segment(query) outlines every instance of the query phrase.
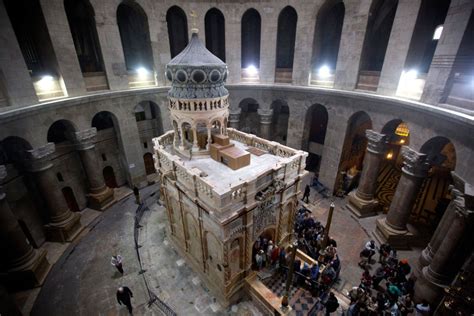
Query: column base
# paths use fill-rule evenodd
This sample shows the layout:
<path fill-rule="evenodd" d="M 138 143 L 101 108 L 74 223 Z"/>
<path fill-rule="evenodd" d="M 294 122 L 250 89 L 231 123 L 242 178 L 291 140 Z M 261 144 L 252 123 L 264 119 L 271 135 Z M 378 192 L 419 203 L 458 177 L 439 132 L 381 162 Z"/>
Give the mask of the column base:
<path fill-rule="evenodd" d="M 77 213 L 72 213 L 71 211 L 71 216 L 63 222 L 57 223 L 50 223 L 44 226 L 45 230 L 46 239 L 50 241 L 63 242 L 71 242 L 81 233 L 84 228 L 80 222 L 80 215 Z"/>
<path fill-rule="evenodd" d="M 379 202 L 374 199 L 368 201 L 360 198 L 356 196 L 356 191 L 349 192 L 349 201 L 347 205 L 346 203 L 346 208 L 359 218 L 369 217 L 377 215 L 380 208 Z"/>
<path fill-rule="evenodd" d="M 434 282 L 429 277 L 428 267 L 423 267 L 422 272 L 416 282 L 414 291 L 415 293 L 414 299 L 417 303 L 424 299 L 428 301 L 432 306 L 438 305 L 444 294 L 445 285 Z"/>
<path fill-rule="evenodd" d="M 34 288 L 42 285 L 52 267 L 46 257 L 46 250 L 42 249 L 37 249 L 34 256 L 27 262 L 18 267 L 8 270 L 7 273 L 0 276 L 0 282 L 4 283 L 10 290 L 24 290 Z"/>
<path fill-rule="evenodd" d="M 89 204 L 88 202 L 89 207 L 96 210 L 103 211 L 109 207 L 114 203 L 114 191 L 108 187 L 106 185 L 105 189 L 98 193 L 90 193 L 87 195 Z"/>
<path fill-rule="evenodd" d="M 414 234 L 407 230 L 396 230 L 389 226 L 386 222 L 386 218 L 380 218 L 376 220 L 376 229 L 373 234 L 377 241 L 381 243 L 389 243 L 393 247 L 397 249 L 410 249 L 410 245 L 415 237 Z"/>

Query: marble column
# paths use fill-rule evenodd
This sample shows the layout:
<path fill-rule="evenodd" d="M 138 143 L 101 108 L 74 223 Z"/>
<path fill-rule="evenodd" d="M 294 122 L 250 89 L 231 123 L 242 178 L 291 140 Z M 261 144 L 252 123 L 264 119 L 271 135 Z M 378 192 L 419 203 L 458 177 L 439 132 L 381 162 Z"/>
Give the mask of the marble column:
<path fill-rule="evenodd" d="M 472 246 L 472 226 L 474 214 L 474 187 L 466 184 L 465 189 L 454 201 L 455 206 L 454 215 L 447 231 L 430 264 L 422 269 L 422 272 L 415 285 L 415 297 L 417 301 L 424 299 L 433 304 L 440 300 L 444 292 L 444 288 L 451 284 L 462 265 L 471 252 Z"/>
<path fill-rule="evenodd" d="M 28 171 L 32 173 L 33 178 L 42 197 L 46 203 L 48 217 L 49 223 L 45 225 L 45 234 L 48 240 L 63 242 L 68 242 L 74 240 L 83 229 L 80 222 L 80 215 L 70 211 L 59 187 L 57 179 L 53 167 L 53 163 L 49 160 L 55 149 L 54 143 L 49 143 L 44 146 L 27 151 L 28 160 L 27 165 Z"/>
<path fill-rule="evenodd" d="M 241 110 L 240 108 L 235 110 L 230 110 L 228 119 L 229 125 L 230 128 L 239 129 L 239 124 L 241 112 Z"/>
<path fill-rule="evenodd" d="M 419 273 L 423 267 L 428 266 L 431 262 L 440 245 L 444 239 L 453 221 L 455 213 L 456 205 L 459 203 L 455 202 L 462 196 L 462 190 L 461 185 L 464 185 L 464 180 L 459 177 L 455 172 L 451 172 L 452 177 L 454 180 L 454 185 L 450 185 L 451 196 L 452 194 L 453 198 L 446 209 L 434 233 L 430 241 L 426 247 L 422 252 L 419 259 L 419 260 L 417 269 Z"/>
<path fill-rule="evenodd" d="M 378 210 L 379 203 L 374 197 L 376 189 L 377 178 L 382 160 L 383 161 L 386 150 L 387 139 L 386 135 L 370 130 L 366 130 L 366 136 L 368 140 L 367 149 L 364 158 L 362 173 L 357 190 L 350 193 L 347 208 L 358 217 L 364 217 L 376 215 Z"/>
<path fill-rule="evenodd" d="M 272 124 L 273 111 L 271 108 L 270 110 L 264 109 L 258 109 L 258 113 L 260 120 L 260 134 L 259 136 L 265 139 L 270 140 L 273 138 L 271 134 Z"/>
<path fill-rule="evenodd" d="M 88 197 L 89 207 L 94 209 L 104 211 L 114 200 L 114 191 L 106 186 L 103 176 L 100 170 L 97 166 L 99 166 L 99 160 L 96 153 L 94 144 L 97 133 L 97 128 L 90 128 L 79 132 L 75 132 L 73 136 L 76 144 L 76 147 L 79 152 L 82 164 L 88 179 L 89 189 Z"/>
<path fill-rule="evenodd" d="M 404 146 L 402 149 L 404 164 L 401 177 L 399 181 L 386 218 L 377 220 L 376 235 L 377 239 L 381 242 L 389 242 L 393 247 L 400 248 L 407 248 L 414 237 L 413 233 L 408 231 L 407 226 L 409 218 L 411 212 L 424 179 L 426 178 L 429 167 L 429 165 L 426 161 L 426 155 L 418 152 L 408 147 Z"/>
<path fill-rule="evenodd" d="M 18 289 L 25 289 L 40 286 L 43 282 L 51 267 L 46 258 L 46 251 L 42 249 L 35 250 L 27 241 L 27 239 L 20 227 L 16 218 L 12 212 L 7 201 L 5 193 L 0 185 L 0 245 L 4 260 L 2 260 L 6 268 L 6 273 L 0 273 L 0 279 L 1 283 L 5 283 L 8 287 Z M 4 180 L 7 175 L 5 166 L 0 165 L 0 182 Z"/>

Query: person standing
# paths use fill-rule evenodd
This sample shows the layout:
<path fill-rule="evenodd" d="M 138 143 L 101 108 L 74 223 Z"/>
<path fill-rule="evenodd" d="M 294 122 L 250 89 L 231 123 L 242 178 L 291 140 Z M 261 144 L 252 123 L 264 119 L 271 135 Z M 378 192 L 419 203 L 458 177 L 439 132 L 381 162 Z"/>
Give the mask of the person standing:
<path fill-rule="evenodd" d="M 330 292 L 327 301 L 324 303 L 323 304 L 325 307 L 325 315 L 328 316 L 332 313 L 336 311 L 339 306 L 339 305 L 338 301 L 333 292 Z"/>
<path fill-rule="evenodd" d="M 122 286 L 118 288 L 116 295 L 119 305 L 123 305 L 122 304 L 126 305 L 128 310 L 130 314 L 132 314 L 133 306 L 132 308 L 131 302 L 131 298 L 133 298 L 133 294 L 131 290 L 127 287 L 126 286 Z"/>
<path fill-rule="evenodd" d="M 139 190 L 135 185 L 133 188 L 133 192 L 136 200 L 136 204 L 141 204 L 140 198 L 140 194 Z"/>
<path fill-rule="evenodd" d="M 309 203 L 310 190 L 310 186 L 308 185 L 306 185 L 304 193 L 302 200 L 303 202 L 306 198 L 306 203 Z"/>
<path fill-rule="evenodd" d="M 256 254 L 256 258 L 257 270 L 261 270 L 263 265 L 263 259 L 264 255 L 265 255 L 263 250 L 258 250 L 260 251 Z"/>
<path fill-rule="evenodd" d="M 122 256 L 118 255 L 113 255 L 111 259 L 111 264 L 117 268 L 117 269 L 122 275 L 123 277 L 124 272 L 122 264 L 123 260 Z"/>

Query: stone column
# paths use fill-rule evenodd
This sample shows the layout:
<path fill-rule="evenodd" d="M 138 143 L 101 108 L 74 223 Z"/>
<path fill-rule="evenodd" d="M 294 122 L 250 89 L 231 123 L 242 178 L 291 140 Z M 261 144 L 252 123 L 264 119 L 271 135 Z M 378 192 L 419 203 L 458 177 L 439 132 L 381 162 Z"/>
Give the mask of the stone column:
<path fill-rule="evenodd" d="M 197 128 L 196 126 L 192 128 L 193 136 L 193 145 L 192 150 L 194 151 L 198 151 L 199 149 L 198 144 L 196 128 Z"/>
<path fill-rule="evenodd" d="M 428 266 L 431 262 L 440 245 L 444 239 L 453 221 L 455 213 L 456 206 L 460 203 L 455 202 L 461 198 L 462 198 L 462 193 L 463 188 L 460 186 L 464 186 L 464 180 L 459 177 L 455 172 L 451 172 L 452 177 L 454 180 L 454 185 L 450 185 L 451 196 L 452 194 L 453 198 L 446 209 L 430 241 L 426 247 L 422 252 L 419 259 L 418 266 L 418 272 L 420 272 L 423 267 Z"/>
<path fill-rule="evenodd" d="M 225 37 L 226 62 L 228 66 L 228 75 L 227 84 L 235 84 L 240 83 L 241 79 L 241 18 L 243 13 L 240 12 L 239 6 L 230 6 L 228 7 L 223 7 L 223 13 L 225 17 L 225 28 L 226 32 Z"/>
<path fill-rule="evenodd" d="M 452 0 L 449 9 L 443 25 L 443 31 L 441 37 L 438 42 L 426 80 L 423 93 L 421 99 L 422 102 L 430 104 L 436 104 L 444 102 L 445 93 L 447 93 L 446 88 L 449 86 L 448 81 L 452 79 L 454 63 L 473 8 L 473 2 L 470 0 Z"/>
<path fill-rule="evenodd" d="M 276 57 L 277 33 L 278 26 L 277 17 L 280 12 L 275 12 L 275 8 L 267 8 L 265 6 L 261 12 L 261 35 L 260 58 L 259 74 L 261 83 L 269 84 L 273 84 L 275 79 Z"/>
<path fill-rule="evenodd" d="M 402 169 L 402 174 L 397 186 L 395 193 L 386 218 L 377 220 L 376 237 L 381 242 L 387 242 L 397 248 L 407 248 L 414 237 L 412 233 L 408 231 L 407 226 L 408 220 L 423 181 L 427 174 L 429 166 L 426 160 L 426 155 L 415 151 L 405 145 L 402 149 L 402 153 L 404 160 L 404 165 Z"/>
<path fill-rule="evenodd" d="M 344 19 L 336 68 L 334 87 L 337 89 L 352 90 L 355 88 L 357 82 L 362 51 L 367 26 L 370 7 L 372 1 L 368 0 L 361 0 L 359 1 L 348 1 L 347 4 Z"/>
<path fill-rule="evenodd" d="M 40 286 L 44 280 L 51 267 L 46 258 L 46 251 L 43 249 L 36 250 L 28 243 L 26 238 L 8 204 L 5 193 L 0 185 L 0 245 L 3 255 L 4 260 L 2 260 L 6 268 L 6 274 L 0 274 L 0 281 L 4 282 L 8 287 L 18 289 L 25 289 Z M 0 165 L 0 182 L 4 180 L 7 175 L 5 166 Z"/>
<path fill-rule="evenodd" d="M 259 136 L 265 139 L 270 140 L 273 138 L 271 134 L 272 124 L 273 111 L 272 109 L 268 110 L 264 109 L 258 109 L 258 114 L 260 118 L 260 134 Z"/>
<path fill-rule="evenodd" d="M 462 265 L 472 249 L 472 221 L 474 214 L 474 188 L 466 184 L 462 194 L 454 200 L 455 208 L 454 215 L 445 236 L 444 237 L 430 264 L 422 269 L 421 277 L 417 281 L 415 287 L 415 297 L 417 301 L 424 299 L 433 304 L 439 301 L 442 297 L 444 288 L 451 284 Z"/>
<path fill-rule="evenodd" d="M 315 13 L 317 9 L 320 9 L 319 5 L 315 2 L 314 4 L 302 3 L 300 7 L 295 7 L 298 13 L 298 17 L 295 41 L 295 45 L 293 67 L 292 80 L 294 85 L 305 86 L 309 85 L 309 78 L 311 71 L 311 60 L 313 48 L 313 36 L 315 25 Z"/>
<path fill-rule="evenodd" d="M 377 178 L 382 160 L 383 161 L 386 149 L 387 139 L 386 135 L 370 130 L 366 130 L 366 135 L 368 142 L 367 149 L 364 158 L 362 173 L 357 190 L 353 191 L 349 194 L 349 202 L 346 207 L 358 217 L 365 217 L 377 214 L 379 203 L 374 197 L 376 189 Z"/>
<path fill-rule="evenodd" d="M 28 150 L 27 153 L 29 159 L 27 169 L 31 172 L 33 177 L 42 197 L 46 203 L 49 223 L 45 225 L 45 232 L 47 239 L 52 241 L 67 242 L 74 240 L 83 229 L 80 222 L 80 215 L 70 211 L 59 187 L 50 157 L 55 150 L 55 146 L 52 142 L 46 145 L 32 150 Z"/>
<path fill-rule="evenodd" d="M 404 68 L 406 59 L 413 34 L 421 3 L 421 0 L 400 0 L 398 3 L 397 9 L 392 28 L 379 81 L 377 93 L 392 96 L 396 93 L 402 72 Z"/>
<path fill-rule="evenodd" d="M 26 65 L 5 7 L 3 1 L 0 1 L 0 38 L 2 39 L 0 47 L 0 68 L 2 72 L 3 78 L 2 84 L 4 85 L 7 100 L 9 106 L 17 106 L 28 105 L 38 103 L 38 99 Z"/>
<path fill-rule="evenodd" d="M 85 83 L 82 74 L 69 25 L 64 6 L 64 0 L 40 0 L 41 6 L 51 42 L 58 66 L 58 71 L 64 82 L 68 96 L 76 96 L 85 94 L 86 90 Z"/>
<path fill-rule="evenodd" d="M 229 115 L 229 120 L 228 118 L 229 126 L 230 128 L 239 129 L 239 124 L 241 112 L 241 110 L 240 108 L 235 110 L 230 110 Z"/>
<path fill-rule="evenodd" d="M 94 143 L 97 132 L 96 128 L 91 128 L 74 133 L 74 138 L 76 143 L 76 147 L 79 152 L 82 164 L 86 173 L 89 185 L 89 194 L 87 195 L 90 207 L 94 209 L 103 211 L 114 201 L 114 191 L 106 186 L 102 175 L 98 166 L 100 165 L 97 156 Z"/>

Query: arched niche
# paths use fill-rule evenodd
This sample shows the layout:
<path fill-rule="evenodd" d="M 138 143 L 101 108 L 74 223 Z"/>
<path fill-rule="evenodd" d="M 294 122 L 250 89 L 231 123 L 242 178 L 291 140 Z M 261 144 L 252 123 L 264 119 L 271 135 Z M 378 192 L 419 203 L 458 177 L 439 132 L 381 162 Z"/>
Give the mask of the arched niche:
<path fill-rule="evenodd" d="M 167 24 L 170 49 L 171 58 L 173 58 L 181 52 L 188 44 L 188 31 L 187 18 L 185 13 L 179 6 L 173 6 L 167 10 L 166 19 Z"/>
<path fill-rule="evenodd" d="M 303 141 L 302 146 L 303 150 L 307 150 L 309 154 L 306 163 L 306 169 L 313 172 L 318 173 L 320 167 L 323 151 L 327 129 L 328 119 L 328 113 L 325 106 L 318 104 L 313 104 L 307 111 L 305 116 Z"/>
<path fill-rule="evenodd" d="M 259 105 L 257 101 L 251 98 L 247 98 L 238 103 L 241 110 L 239 124 L 239 130 L 256 135 L 258 135 L 259 131 L 260 121 L 258 113 Z"/>
<path fill-rule="evenodd" d="M 252 66 L 259 70 L 260 67 L 260 52 L 261 30 L 261 18 L 259 12 L 252 8 L 249 9 L 243 14 L 241 22 L 241 68 L 247 68 Z"/>
<path fill-rule="evenodd" d="M 220 10 L 216 8 L 212 8 L 208 10 L 205 16 L 205 32 L 206 48 L 215 55 L 225 62 L 225 20 L 224 16 Z"/>
<path fill-rule="evenodd" d="M 296 10 L 290 6 L 286 6 L 280 13 L 278 19 L 277 37 L 276 56 L 275 82 L 282 83 L 292 83 L 292 72 L 294 56 L 296 34 L 297 20 L 298 18 Z"/>

